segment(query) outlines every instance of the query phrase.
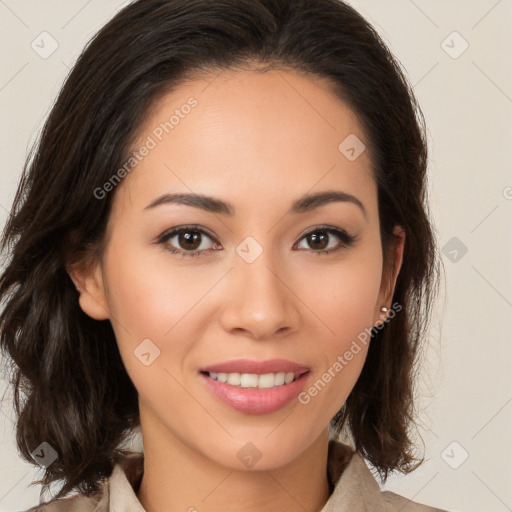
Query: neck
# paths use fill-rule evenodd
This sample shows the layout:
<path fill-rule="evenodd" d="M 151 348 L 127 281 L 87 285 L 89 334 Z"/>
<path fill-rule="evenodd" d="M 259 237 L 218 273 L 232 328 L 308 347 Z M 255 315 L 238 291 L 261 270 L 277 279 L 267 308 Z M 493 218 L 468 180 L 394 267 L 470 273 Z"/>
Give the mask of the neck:
<path fill-rule="evenodd" d="M 144 429 L 145 425 L 141 422 L 144 441 L 144 472 L 137 495 L 141 504 L 147 512 L 238 512 L 242 509 L 246 512 L 267 512 L 279 510 L 286 510 L 290 512 L 320 511 L 328 500 L 331 491 L 327 473 L 328 439 L 327 431 L 323 432 L 308 448 L 295 459 L 284 466 L 270 470 L 240 470 L 220 465 L 180 441 L 167 431 L 164 440 L 161 432 L 151 432 L 153 426 Z"/>

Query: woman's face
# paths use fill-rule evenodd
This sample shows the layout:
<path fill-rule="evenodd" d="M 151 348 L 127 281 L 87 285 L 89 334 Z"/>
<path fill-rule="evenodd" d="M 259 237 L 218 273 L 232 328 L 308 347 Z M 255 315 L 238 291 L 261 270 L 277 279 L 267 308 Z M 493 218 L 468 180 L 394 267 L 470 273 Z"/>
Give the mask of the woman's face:
<path fill-rule="evenodd" d="M 259 458 L 256 469 L 271 469 L 290 462 L 324 434 L 332 417 L 341 408 L 360 374 L 368 350 L 368 330 L 384 318 L 379 308 L 390 305 L 396 274 L 401 262 L 401 246 L 396 249 L 397 271 L 389 278 L 384 274 L 376 189 L 365 139 L 355 114 L 320 82 L 288 71 L 261 73 L 223 71 L 219 76 L 187 83 L 163 98 L 142 125 L 134 148 L 138 153 L 137 163 L 116 186 L 104 259 L 84 279 L 81 306 L 92 318 L 111 320 L 125 367 L 138 391 L 143 434 L 152 435 L 152 443 L 178 443 L 220 464 L 240 470 L 248 455 Z M 330 201 L 321 198 L 324 193 L 333 193 Z"/>

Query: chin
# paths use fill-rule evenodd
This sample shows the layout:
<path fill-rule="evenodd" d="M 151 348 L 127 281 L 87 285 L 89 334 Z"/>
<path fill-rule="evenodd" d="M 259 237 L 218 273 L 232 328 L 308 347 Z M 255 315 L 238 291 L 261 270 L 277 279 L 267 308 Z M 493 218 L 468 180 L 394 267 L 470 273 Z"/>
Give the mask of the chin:
<path fill-rule="evenodd" d="M 252 435 L 242 436 L 232 439 L 227 443 L 220 443 L 210 442 L 203 453 L 214 462 L 233 470 L 264 471 L 279 469 L 291 463 L 316 440 L 306 431 L 303 436 L 296 432 L 294 436 L 290 436 L 288 430 L 290 425 L 275 426 L 259 435 L 255 435 L 252 431 Z M 212 452 L 212 446 L 217 447 Z M 282 433 L 277 431 L 282 428 Z"/>

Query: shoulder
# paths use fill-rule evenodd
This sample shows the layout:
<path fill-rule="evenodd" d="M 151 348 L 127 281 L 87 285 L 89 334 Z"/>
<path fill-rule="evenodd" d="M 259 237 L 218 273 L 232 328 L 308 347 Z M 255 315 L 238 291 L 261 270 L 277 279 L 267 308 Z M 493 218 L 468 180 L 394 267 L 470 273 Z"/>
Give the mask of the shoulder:
<path fill-rule="evenodd" d="M 108 494 L 105 485 L 100 492 L 88 497 L 79 495 L 51 501 L 47 503 L 36 506 L 29 509 L 23 512 L 108 512 Z"/>
<path fill-rule="evenodd" d="M 136 509 L 137 501 L 133 488 L 140 480 L 143 472 L 143 453 L 133 452 L 118 458 L 110 477 L 101 483 L 97 492 L 90 496 L 85 496 L 78 494 L 60 499 L 55 499 L 31 508 L 23 512 L 107 512 L 111 509 L 120 510 L 119 505 L 123 505 L 122 510 Z M 129 501 L 125 501 L 127 494 Z"/>
<path fill-rule="evenodd" d="M 393 512 L 449 512 L 445 510 L 414 502 L 409 499 L 389 491 L 382 491 L 381 494 L 387 506 L 386 511 Z"/>
<path fill-rule="evenodd" d="M 382 491 L 376 479 L 359 453 L 356 453 L 353 447 L 343 444 L 338 441 L 331 440 L 329 447 L 329 458 L 328 471 L 334 490 L 328 502 L 321 512 L 334 512 L 340 510 L 348 510 L 390 512 L 449 512 L 445 510 L 421 504 L 389 491 Z"/>

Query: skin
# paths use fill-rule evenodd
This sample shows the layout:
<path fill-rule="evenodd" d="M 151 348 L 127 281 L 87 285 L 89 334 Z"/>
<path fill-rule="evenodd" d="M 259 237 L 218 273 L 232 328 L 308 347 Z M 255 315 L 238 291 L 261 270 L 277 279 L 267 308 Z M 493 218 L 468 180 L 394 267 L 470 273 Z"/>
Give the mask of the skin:
<path fill-rule="evenodd" d="M 343 404 L 359 377 L 367 352 L 366 346 L 305 406 L 295 400 L 274 413 L 258 415 L 235 412 L 212 396 L 197 373 L 199 367 L 240 358 L 263 360 L 282 357 L 311 367 L 306 388 L 317 380 L 347 350 L 360 332 L 383 321 L 382 305 L 390 308 L 395 283 L 402 261 L 404 237 L 399 227 L 389 272 L 384 272 L 376 189 L 368 150 L 351 162 L 337 148 L 350 133 L 366 141 L 355 113 L 320 81 L 288 70 L 263 73 L 251 71 L 223 71 L 219 76 L 191 81 L 163 97 L 140 128 L 135 148 L 192 95 L 199 103 L 117 187 L 107 229 L 107 243 L 102 259 L 89 268 L 70 271 L 80 293 L 80 306 L 91 318 L 111 320 L 126 369 L 138 391 L 146 470 L 137 496 L 147 512 L 321 510 L 330 496 L 326 469 L 329 422 Z M 232 217 L 174 203 L 144 210 L 160 194 L 178 192 L 205 194 L 232 203 L 236 214 Z M 162 244 L 154 243 L 164 231 L 192 223 L 214 235 L 202 237 L 200 257 L 183 257 L 165 250 L 169 246 L 186 251 L 188 246 L 175 237 Z M 352 202 L 332 202 L 298 216 L 289 212 L 290 204 L 304 194 L 328 190 L 344 191 L 357 197 L 364 205 L 366 215 Z M 325 255 L 305 235 L 325 223 L 357 237 L 355 244 Z M 160 356 L 146 367 L 133 353 L 143 339 L 150 339 L 160 350 Z M 248 235 L 255 239 L 264 252 L 249 264 L 235 250 Z M 257 447 L 262 459 L 248 469 L 236 455 L 248 441 Z M 329 249 L 344 243 L 335 235 L 329 235 Z"/>

